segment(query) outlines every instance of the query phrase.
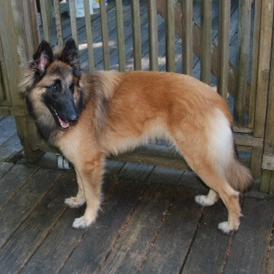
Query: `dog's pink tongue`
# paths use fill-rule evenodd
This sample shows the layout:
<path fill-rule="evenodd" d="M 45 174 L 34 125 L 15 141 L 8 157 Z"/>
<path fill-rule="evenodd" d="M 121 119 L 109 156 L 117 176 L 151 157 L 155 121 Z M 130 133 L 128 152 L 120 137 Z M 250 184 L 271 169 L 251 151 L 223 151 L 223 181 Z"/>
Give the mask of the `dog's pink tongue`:
<path fill-rule="evenodd" d="M 59 116 L 58 119 L 62 128 L 68 128 L 69 127 L 69 123 L 68 122 L 64 122 Z"/>

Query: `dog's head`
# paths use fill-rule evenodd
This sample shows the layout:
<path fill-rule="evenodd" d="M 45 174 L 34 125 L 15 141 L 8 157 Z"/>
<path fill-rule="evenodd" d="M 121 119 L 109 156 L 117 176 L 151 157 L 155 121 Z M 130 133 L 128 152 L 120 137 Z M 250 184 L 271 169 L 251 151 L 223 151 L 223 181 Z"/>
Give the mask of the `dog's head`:
<path fill-rule="evenodd" d="M 52 48 L 50 46 L 46 41 L 42 41 L 33 57 L 26 74 L 22 82 L 23 89 L 30 112 L 36 120 L 38 127 L 45 138 L 49 137 L 50 131 L 55 130 L 63 130 L 67 129 L 78 121 L 82 108 L 82 98 L 81 91 L 79 87 L 80 73 L 80 68 L 77 48 L 74 41 L 70 38 L 66 43 L 62 51 L 58 54 L 53 54 Z"/>

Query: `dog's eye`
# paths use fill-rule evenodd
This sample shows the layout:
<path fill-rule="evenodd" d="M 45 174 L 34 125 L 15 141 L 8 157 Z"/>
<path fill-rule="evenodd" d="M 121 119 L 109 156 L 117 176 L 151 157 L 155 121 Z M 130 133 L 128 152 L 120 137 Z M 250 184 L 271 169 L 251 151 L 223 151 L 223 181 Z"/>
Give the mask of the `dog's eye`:
<path fill-rule="evenodd" d="M 59 86 L 56 84 L 55 84 L 50 87 L 50 88 L 53 93 L 57 93 L 59 90 Z"/>
<path fill-rule="evenodd" d="M 49 87 L 51 93 L 55 95 L 57 95 L 60 91 L 61 93 L 61 84 L 59 80 L 57 80 L 54 84 Z"/>

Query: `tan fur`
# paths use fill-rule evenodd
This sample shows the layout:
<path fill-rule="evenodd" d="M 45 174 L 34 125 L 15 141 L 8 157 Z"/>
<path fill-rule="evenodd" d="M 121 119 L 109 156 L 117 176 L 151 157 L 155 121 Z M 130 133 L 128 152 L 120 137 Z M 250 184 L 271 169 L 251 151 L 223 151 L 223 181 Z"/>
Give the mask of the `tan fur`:
<path fill-rule="evenodd" d="M 196 197 L 197 202 L 211 206 L 220 197 L 228 210 L 228 221 L 218 225 L 221 230 L 227 232 L 238 229 L 240 222 L 241 211 L 239 203 L 239 194 L 236 190 L 243 191 L 250 183 L 252 178 L 248 169 L 241 165 L 234 155 L 232 133 L 230 128 L 232 123 L 232 117 L 224 100 L 209 86 L 189 76 L 172 73 L 146 72 L 132 72 L 128 73 L 108 72 L 100 72 L 90 75 L 82 76 L 79 87 L 74 89 L 73 98 L 76 104 L 83 100 L 85 107 L 77 124 L 64 131 L 59 129 L 51 113 L 43 101 L 43 95 L 47 88 L 53 84 L 58 78 L 65 86 L 69 86 L 72 82 L 78 87 L 79 78 L 72 74 L 72 66 L 58 59 L 48 65 L 45 76 L 37 81 L 34 69 L 28 69 L 22 82 L 22 86 L 35 114 L 36 122 L 44 132 L 48 141 L 55 145 L 74 166 L 77 175 L 78 193 L 75 197 L 67 198 L 64 202 L 72 207 L 77 207 L 87 203 L 87 207 L 84 215 L 74 221 L 73 226 L 77 228 L 89 226 L 96 218 L 101 201 L 101 187 L 105 158 L 110 154 L 115 154 L 132 149 L 155 138 L 162 137 L 172 142 L 183 156 L 189 165 L 211 189 L 207 197 Z M 72 65 L 78 60 L 74 59 Z"/>
<path fill-rule="evenodd" d="M 234 151 L 230 149 L 227 157 L 218 158 L 219 152 L 214 151 L 214 145 L 210 147 L 210 142 L 214 136 L 211 129 L 210 124 L 219 115 L 221 119 L 227 121 L 227 131 L 232 123 L 232 117 L 224 100 L 209 86 L 191 77 L 172 73 L 142 72 L 119 73 L 115 72 L 101 72 L 94 75 L 87 75 L 83 77 L 80 83 L 88 102 L 77 124 L 67 131 L 58 133 L 55 144 L 74 165 L 76 170 L 79 187 L 79 191 L 72 203 L 68 202 L 72 206 L 77 205 L 77 197 L 79 197 L 79 206 L 83 203 L 81 197 L 85 196 L 87 203 L 87 208 L 84 216 L 75 220 L 74 227 L 86 227 L 95 220 L 100 205 L 102 176 L 104 168 L 104 160 L 107 155 L 114 154 L 131 149 L 152 139 L 160 136 L 171 140 L 182 154 L 189 165 L 211 189 L 218 193 L 226 206 L 229 214 L 228 221 L 219 225 L 219 228 L 226 232 L 237 230 L 240 223 L 241 210 L 239 203 L 239 194 L 235 189 L 243 190 L 251 180 L 250 172 L 235 159 Z M 213 128 L 217 128 L 218 125 L 214 124 Z M 221 113 L 222 117 L 217 113 Z"/>

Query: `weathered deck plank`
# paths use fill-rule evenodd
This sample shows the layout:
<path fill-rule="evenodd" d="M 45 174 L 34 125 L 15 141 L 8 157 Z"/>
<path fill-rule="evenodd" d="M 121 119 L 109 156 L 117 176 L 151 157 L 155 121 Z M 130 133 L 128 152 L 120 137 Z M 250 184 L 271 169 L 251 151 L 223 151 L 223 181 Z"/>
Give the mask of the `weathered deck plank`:
<path fill-rule="evenodd" d="M 137 183 L 128 181 L 125 177 L 116 186 L 109 201 L 105 201 L 105 208 L 103 208 L 103 212 L 99 215 L 97 222 L 92 226 L 89 229 L 83 238 L 80 244 L 76 246 L 72 253 L 63 266 L 59 271 L 62 273 L 72 273 L 75 268 L 79 272 L 93 273 L 98 271 L 101 266 L 103 265 L 105 260 L 112 249 L 112 246 L 115 242 L 117 237 L 119 237 L 121 227 L 126 221 L 126 220 L 138 203 L 140 195 L 144 192 L 144 186 L 140 181 Z M 148 176 L 151 170 L 147 170 L 146 175 Z"/>
<path fill-rule="evenodd" d="M 8 173 L 13 166 L 13 164 L 8 162 L 0 162 L 0 179 Z"/>
<path fill-rule="evenodd" d="M 34 175 L 24 187 L 14 194 L 12 198 L 2 207 L 0 212 L 1 216 L 0 237 L 0 247 L 4 245 L 6 241 L 10 238 L 13 233 L 30 214 L 32 210 L 41 200 L 44 196 L 54 184 L 56 179 L 60 173 L 55 171 L 41 170 L 34 174 Z M 1 253 L 0 251 L 0 257 L 2 257 Z"/>
<path fill-rule="evenodd" d="M 15 121 L 13 117 L 9 116 L 7 117 L 2 117 L 1 121 L 0 122 L 0 133 L 1 131 L 0 138 L 0 145 L 1 145 L 5 142 L 16 133 Z"/>
<path fill-rule="evenodd" d="M 239 231 L 235 234 L 230 251 L 230 256 L 228 256 L 226 265 L 223 273 L 228 274 L 235 273 L 235 269 L 240 274 L 246 273 L 259 274 L 266 273 L 266 260 L 271 238 L 273 221 L 274 219 L 274 199 L 264 200 L 258 200 L 250 198 L 246 198 L 244 201 L 243 210 L 244 216 L 241 220 L 241 226 Z"/>
<path fill-rule="evenodd" d="M 1 116 L 0 125 L 0 162 L 5 160 L 10 159 L 16 154 L 22 150 L 22 147 L 16 132 L 15 120 L 13 117 L 9 116 Z"/>
<path fill-rule="evenodd" d="M 3 273 L 13 273 L 19 270 L 20 271 L 24 266 L 26 261 L 31 257 L 33 253 L 39 246 L 47 236 L 53 227 L 56 221 L 63 213 L 65 208 L 64 201 L 65 196 L 67 196 L 71 185 L 71 175 L 67 174 L 62 176 L 59 172 L 59 177 L 56 182 L 54 177 L 52 183 L 54 186 L 40 201 L 41 193 L 36 198 L 39 202 L 38 206 L 34 208 L 30 215 L 20 226 L 14 233 L 1 250 L 0 255 L 0 268 Z M 36 182 L 42 181 L 42 177 L 36 179 Z"/>
<path fill-rule="evenodd" d="M 11 159 L 14 155 L 18 153 L 22 150 L 22 146 L 18 137 L 17 133 L 15 133 L 10 137 L 1 145 L 0 146 L 0 161 L 4 161 Z"/>
<path fill-rule="evenodd" d="M 273 274 L 274 272 L 274 224 L 273 222 L 272 235 L 270 245 L 268 251 L 268 253 L 266 263 L 266 273 L 269 274 Z"/>
<path fill-rule="evenodd" d="M 213 273 L 221 273 L 225 262 L 226 253 L 228 245 L 231 239 L 231 235 L 225 235 L 218 231 L 217 230 L 217 224 L 222 221 L 227 217 L 227 212 L 223 205 L 219 202 L 212 207 L 204 208 L 203 215 L 198 228 L 197 233 L 194 240 L 190 251 L 187 257 L 183 268 L 182 273 L 187 274 L 193 274 L 202 273 L 206 274 Z"/>
<path fill-rule="evenodd" d="M 187 256 L 197 229 L 202 212 L 201 208 L 194 204 L 193 195 L 194 197 L 194 192 L 189 190 L 184 187 L 176 187 L 172 190 L 171 203 L 171 207 L 164 217 L 165 219 L 157 235 L 148 252 L 141 268 L 142 273 L 146 273 L 150 274 L 155 273 L 180 273 L 184 259 Z"/>
<path fill-rule="evenodd" d="M 54 273 L 61 268 L 64 263 L 85 235 L 86 230 L 76 230 L 71 227 L 73 220 L 83 214 L 84 208 L 74 210 L 67 208 L 65 209 L 64 213 L 56 223 L 51 232 L 39 247 L 24 267 L 22 273 Z M 111 190 L 115 184 L 115 175 L 117 175 L 124 164 L 116 162 L 109 162 L 107 166 L 107 172 L 105 175 L 105 181 L 110 181 L 105 184 L 104 190 L 106 193 L 105 200 L 109 200 Z M 67 196 L 70 196 L 72 188 L 76 189 L 76 183 L 75 178 L 67 191 L 66 189 Z M 103 208 L 103 214 L 107 215 L 112 213 L 109 207 L 113 207 L 112 203 Z M 44 263 L 48 261 L 49 263 Z"/>
<path fill-rule="evenodd" d="M 100 270 L 101 273 L 137 273 L 140 269 L 142 263 L 146 256 L 151 244 L 161 225 L 164 214 L 169 209 L 169 200 L 164 197 L 163 192 L 159 191 L 158 186 L 154 185 L 147 189 L 145 194 L 142 196 L 141 201 L 131 217 L 128 223 L 124 228 L 119 239 L 115 244 L 112 251 L 102 266 Z"/>
<path fill-rule="evenodd" d="M 99 273 L 134 273 L 139 271 L 154 240 L 157 235 L 157 231 L 162 225 L 163 219 L 170 205 L 170 200 L 168 199 L 170 191 L 164 187 L 166 185 L 160 183 L 166 182 L 167 179 L 174 182 L 180 178 L 181 173 L 177 172 L 166 173 L 166 176 L 160 176 L 164 173 L 159 173 L 156 167 L 143 185 L 145 189 L 144 193 L 140 198 L 140 202 L 126 224 L 121 231 L 121 235 L 115 243 L 110 254 L 108 256 L 104 263 L 100 268 Z M 139 184 L 141 182 L 135 182 Z M 129 176 L 131 177 L 132 172 Z"/>
<path fill-rule="evenodd" d="M 25 185 L 27 181 L 35 172 L 38 168 L 36 167 L 28 167 L 24 165 L 16 165 L 1 179 L 0 180 L 0 210 L 3 206 L 11 197 L 13 195 Z M 9 163 L 1 163 L 1 164 L 6 166 L 7 164 L 9 167 Z"/>

